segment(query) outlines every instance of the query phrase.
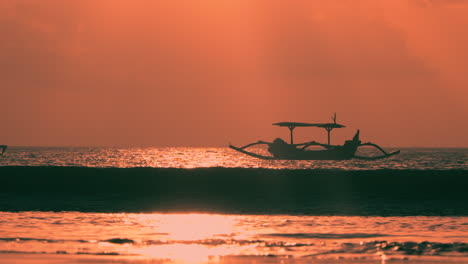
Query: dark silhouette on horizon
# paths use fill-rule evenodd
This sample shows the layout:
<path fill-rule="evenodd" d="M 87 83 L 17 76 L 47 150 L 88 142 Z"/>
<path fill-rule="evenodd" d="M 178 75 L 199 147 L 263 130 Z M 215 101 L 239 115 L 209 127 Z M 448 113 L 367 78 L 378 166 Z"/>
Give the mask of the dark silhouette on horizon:
<path fill-rule="evenodd" d="M 7 148 L 7 145 L 0 145 L 0 149 L 2 149 L 1 153 L 0 154 L 1 155 L 3 155 Z"/>
<path fill-rule="evenodd" d="M 239 148 L 229 144 L 230 148 L 240 152 L 260 159 L 279 160 L 348 160 L 353 158 L 367 160 L 372 160 L 386 158 L 400 153 L 400 150 L 389 153 L 387 152 L 379 146 L 371 142 L 363 143 L 359 140 L 359 131 L 358 129 L 352 140 L 346 140 L 343 145 L 330 145 L 330 133 L 335 128 L 342 128 L 346 126 L 336 123 L 336 112 L 332 118 L 333 123 L 310 123 L 288 122 L 281 122 L 272 124 L 283 127 L 287 127 L 290 131 L 290 142 L 289 144 L 279 137 L 272 142 L 258 141 Z M 297 127 L 318 127 L 323 128 L 327 131 L 328 137 L 328 143 L 324 144 L 313 141 L 298 144 L 294 144 L 293 131 Z M 356 156 L 355 154 L 359 146 L 371 146 L 376 148 L 381 151 L 383 155 L 371 157 Z M 266 156 L 247 151 L 244 149 L 257 145 L 268 145 L 268 152 L 273 156 Z M 311 146 L 320 146 L 326 149 L 323 150 L 307 150 Z"/>

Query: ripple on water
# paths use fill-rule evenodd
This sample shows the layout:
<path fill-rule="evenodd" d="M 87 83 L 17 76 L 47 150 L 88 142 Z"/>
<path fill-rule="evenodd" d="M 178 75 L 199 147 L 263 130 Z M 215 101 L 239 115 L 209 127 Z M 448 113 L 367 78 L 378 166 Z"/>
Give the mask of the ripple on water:
<path fill-rule="evenodd" d="M 0 159 L 1 165 L 36 166 L 80 166 L 103 167 L 162 167 L 185 168 L 208 167 L 228 167 L 288 169 L 351 169 L 355 170 L 368 169 L 467 169 L 466 161 L 468 157 L 468 149 L 402 149 L 400 154 L 386 159 L 371 161 L 354 160 L 346 161 L 266 161 L 250 157 L 228 148 L 118 148 L 95 147 L 93 148 L 75 147 L 66 148 L 62 147 L 11 147 L 5 155 Z M 374 154 L 372 150 L 364 149 L 358 154 L 370 156 Z M 256 149 L 257 153 L 267 154 L 265 149 Z"/>

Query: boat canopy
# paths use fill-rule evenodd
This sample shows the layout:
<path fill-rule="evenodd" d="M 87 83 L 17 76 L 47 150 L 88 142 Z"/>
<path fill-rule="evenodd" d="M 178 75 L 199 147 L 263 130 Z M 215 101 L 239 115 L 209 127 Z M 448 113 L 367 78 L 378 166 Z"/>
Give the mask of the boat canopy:
<path fill-rule="evenodd" d="M 273 125 L 275 125 L 283 127 L 288 127 L 290 131 L 290 140 L 291 144 L 294 144 L 293 136 L 293 132 L 294 128 L 299 127 L 318 127 L 323 128 L 327 131 L 328 137 L 328 143 L 330 146 L 330 133 L 332 129 L 337 128 L 342 128 L 346 126 L 339 124 L 335 123 L 337 122 L 331 123 L 312 123 L 292 122 L 280 122 L 278 123 L 273 123 Z M 336 121 L 336 114 L 334 118 L 334 121 Z"/>
<path fill-rule="evenodd" d="M 275 125 L 283 127 L 312 127 L 331 128 L 342 128 L 346 126 L 340 124 L 334 123 L 311 123 L 291 122 L 280 122 L 278 123 L 274 123 L 271 125 Z"/>

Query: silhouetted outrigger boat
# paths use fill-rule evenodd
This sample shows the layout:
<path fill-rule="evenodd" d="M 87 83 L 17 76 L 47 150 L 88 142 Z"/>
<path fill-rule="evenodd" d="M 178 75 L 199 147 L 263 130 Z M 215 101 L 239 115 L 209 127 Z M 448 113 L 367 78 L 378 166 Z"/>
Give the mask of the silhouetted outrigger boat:
<path fill-rule="evenodd" d="M 345 126 L 336 123 L 336 114 L 333 118 L 334 123 L 309 123 L 287 122 L 274 123 L 273 125 L 277 125 L 283 127 L 288 127 L 290 131 L 290 145 L 279 137 L 272 142 L 259 141 L 254 143 L 249 144 L 239 148 L 229 144 L 230 148 L 250 156 L 262 159 L 275 160 L 348 160 L 354 158 L 358 159 L 371 160 L 386 158 L 399 153 L 399 150 L 394 152 L 389 153 L 376 144 L 370 142 L 366 143 L 362 143 L 359 139 L 359 129 L 356 133 L 352 140 L 346 140 L 343 145 L 330 145 L 330 132 L 335 128 L 341 128 Z M 313 141 L 298 144 L 294 144 L 293 137 L 293 130 L 297 127 L 317 127 L 324 128 L 328 134 L 328 144 L 324 144 Z M 362 146 L 371 146 L 376 148 L 381 151 L 383 155 L 371 157 L 355 156 L 357 149 Z M 267 156 L 258 154 L 245 150 L 246 149 L 256 145 L 268 145 L 268 152 L 273 156 Z M 308 150 L 307 148 L 312 146 L 320 146 L 324 148 L 323 150 Z"/>
<path fill-rule="evenodd" d="M 6 150 L 7 149 L 7 145 L 0 145 L 1 152 L 0 155 L 4 155 L 3 154 Z"/>

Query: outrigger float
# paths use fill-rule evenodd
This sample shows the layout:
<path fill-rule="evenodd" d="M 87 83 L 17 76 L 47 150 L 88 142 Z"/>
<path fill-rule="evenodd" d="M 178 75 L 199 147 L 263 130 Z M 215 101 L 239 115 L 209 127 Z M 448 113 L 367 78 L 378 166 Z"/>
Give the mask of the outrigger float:
<path fill-rule="evenodd" d="M 229 144 L 230 148 L 247 155 L 258 158 L 268 160 L 347 160 L 352 159 L 373 160 L 385 158 L 398 154 L 400 150 L 389 153 L 376 144 L 370 142 L 362 143 L 359 139 L 359 129 L 351 140 L 346 140 L 343 145 L 330 145 L 330 134 L 333 129 L 346 127 L 343 125 L 336 123 L 336 113 L 332 118 L 334 122 L 332 123 L 309 123 L 287 122 L 274 123 L 273 125 L 284 127 L 287 127 L 290 131 L 290 142 L 289 144 L 280 138 L 276 139 L 272 142 L 259 141 L 254 143 L 248 144 L 240 148 Z M 293 136 L 293 132 L 296 127 L 315 127 L 324 128 L 328 134 L 328 144 L 324 144 L 313 141 L 298 144 L 294 144 Z M 369 157 L 354 155 L 360 146 L 369 146 L 374 147 L 381 151 L 384 155 Z M 245 150 L 246 149 L 256 145 L 268 145 L 268 152 L 273 156 L 267 156 L 258 154 Z M 312 146 L 319 146 L 325 148 L 322 150 L 308 150 L 307 148 Z"/>

